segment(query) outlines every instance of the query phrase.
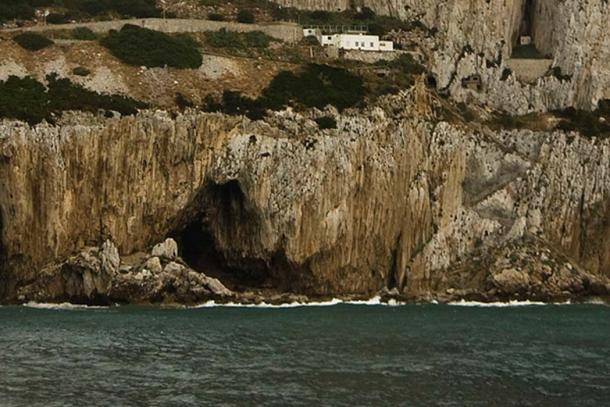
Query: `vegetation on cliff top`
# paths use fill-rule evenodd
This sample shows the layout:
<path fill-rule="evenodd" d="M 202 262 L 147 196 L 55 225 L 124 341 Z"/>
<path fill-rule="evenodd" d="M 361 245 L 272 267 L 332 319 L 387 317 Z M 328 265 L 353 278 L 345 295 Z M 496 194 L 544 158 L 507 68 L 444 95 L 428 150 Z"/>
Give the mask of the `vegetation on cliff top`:
<path fill-rule="evenodd" d="M 366 95 L 366 90 L 362 78 L 344 69 L 325 65 L 308 64 L 299 72 L 281 71 L 263 91 L 260 97 L 254 99 L 244 96 L 240 92 L 232 91 L 225 91 L 221 100 L 208 99 L 204 111 L 217 111 L 229 114 L 243 114 L 253 119 L 260 119 L 264 117 L 266 110 L 277 110 L 287 106 L 324 108 L 328 105 L 334 106 L 340 110 L 362 104 Z"/>
<path fill-rule="evenodd" d="M 190 37 L 186 35 L 177 35 L 171 36 L 165 33 L 127 24 L 119 31 L 112 31 L 100 41 L 102 45 L 109 49 L 112 54 L 124 62 L 133 66 L 162 67 L 166 66 L 184 69 L 195 69 L 200 67 L 202 63 L 202 57 L 197 43 Z"/>
<path fill-rule="evenodd" d="M 558 110 L 548 113 L 534 113 L 518 116 L 513 116 L 506 114 L 498 114 L 491 120 L 487 124 L 496 129 L 528 129 L 536 131 L 540 131 L 549 130 L 549 123 L 555 123 L 550 127 L 566 131 L 576 131 L 586 137 L 598 137 L 603 138 L 610 137 L 610 100 L 602 100 L 594 111 L 589 111 L 577 109 L 571 107 L 563 110 Z"/>
<path fill-rule="evenodd" d="M 47 76 L 48 87 L 30 77 L 21 78 L 11 75 L 6 81 L 0 82 L 0 118 L 8 118 L 21 120 L 33 124 L 43 121 L 53 122 L 56 115 L 64 111 L 74 110 L 92 112 L 97 112 L 101 109 L 107 111 L 116 111 L 124 115 L 135 114 L 138 110 L 147 107 L 144 103 L 119 95 L 106 95 L 91 91 L 73 83 L 68 79 L 60 79 L 54 74 Z"/>
<path fill-rule="evenodd" d="M 273 39 L 269 36 L 261 31 L 257 31 L 241 33 L 227 30 L 223 28 L 217 31 L 207 31 L 205 34 L 205 39 L 207 44 L 215 48 L 228 48 L 242 50 L 246 50 L 254 48 L 263 49 L 268 47 Z"/>
<path fill-rule="evenodd" d="M 54 44 L 54 42 L 46 37 L 40 34 L 31 32 L 24 32 L 14 37 L 13 40 L 19 45 L 23 48 L 30 51 L 38 51 L 48 47 Z"/>
<path fill-rule="evenodd" d="M 159 17 L 162 13 L 157 7 L 156 0 L 9 0 L 5 0 L 0 3 L 0 22 L 16 19 L 21 20 L 26 20 L 34 18 L 36 7 L 48 7 L 57 8 L 63 10 L 61 14 L 57 13 L 53 13 L 50 23 L 56 23 L 67 22 L 73 19 L 78 19 L 101 16 L 102 17 L 113 15 L 113 16 L 143 18 L 154 17 Z"/>

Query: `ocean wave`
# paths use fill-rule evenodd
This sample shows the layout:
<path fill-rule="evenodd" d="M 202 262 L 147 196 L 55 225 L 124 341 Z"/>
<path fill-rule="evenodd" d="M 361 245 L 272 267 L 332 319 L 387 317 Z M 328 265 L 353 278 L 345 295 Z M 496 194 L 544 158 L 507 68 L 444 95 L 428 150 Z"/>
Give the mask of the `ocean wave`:
<path fill-rule="evenodd" d="M 111 307 L 107 306 L 94 306 L 78 304 L 66 303 L 45 303 L 29 302 L 22 305 L 25 307 L 38 309 L 59 310 L 81 310 L 102 309 L 106 309 Z"/>
<path fill-rule="evenodd" d="M 476 307 L 508 307 L 531 306 L 558 305 L 567 305 L 571 302 L 559 303 L 548 303 L 536 301 L 531 301 L 527 300 L 523 301 L 519 301 L 515 300 L 507 302 L 492 302 L 488 303 L 482 302 L 460 300 L 462 301 L 450 302 L 449 301 L 448 305 L 453 306 Z"/>
<path fill-rule="evenodd" d="M 367 300 L 345 300 L 334 298 L 328 301 L 312 302 L 295 302 L 279 304 L 271 304 L 264 302 L 254 304 L 230 302 L 226 303 L 218 303 L 212 300 L 192 307 L 197 309 L 202 308 L 227 307 L 232 308 L 265 308 L 270 309 L 309 307 L 327 307 L 339 305 L 382 306 L 395 306 L 406 305 L 406 303 L 391 299 L 386 302 L 381 301 L 381 297 L 377 296 Z"/>

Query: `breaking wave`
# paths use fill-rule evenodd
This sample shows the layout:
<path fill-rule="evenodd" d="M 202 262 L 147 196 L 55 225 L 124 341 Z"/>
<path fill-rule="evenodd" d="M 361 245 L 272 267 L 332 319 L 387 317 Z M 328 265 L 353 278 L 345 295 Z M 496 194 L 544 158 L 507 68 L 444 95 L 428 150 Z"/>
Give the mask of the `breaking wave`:
<path fill-rule="evenodd" d="M 469 301 L 461 300 L 462 301 L 451 302 L 447 304 L 453 306 L 476 307 L 509 307 L 532 306 L 557 305 L 565 305 L 570 304 L 570 302 L 562 303 L 549 303 L 534 301 L 519 301 L 515 300 L 507 302 L 493 302 L 489 303 L 473 301 Z"/>
<path fill-rule="evenodd" d="M 45 303 L 29 302 L 22 305 L 25 307 L 38 309 L 59 310 L 79 310 L 102 309 L 106 309 L 111 307 L 107 306 L 93 306 L 77 304 L 67 303 Z"/>
<path fill-rule="evenodd" d="M 271 304 L 264 302 L 254 304 L 230 302 L 226 303 L 219 303 L 215 301 L 208 301 L 191 308 L 208 308 L 219 307 L 252 308 L 286 308 L 309 307 L 326 307 L 340 305 L 355 305 L 378 306 L 395 306 L 406 305 L 406 303 L 391 299 L 386 302 L 382 301 L 381 297 L 377 296 L 367 300 L 343 300 L 335 298 L 327 301 L 313 302 L 295 302 L 280 304 Z"/>

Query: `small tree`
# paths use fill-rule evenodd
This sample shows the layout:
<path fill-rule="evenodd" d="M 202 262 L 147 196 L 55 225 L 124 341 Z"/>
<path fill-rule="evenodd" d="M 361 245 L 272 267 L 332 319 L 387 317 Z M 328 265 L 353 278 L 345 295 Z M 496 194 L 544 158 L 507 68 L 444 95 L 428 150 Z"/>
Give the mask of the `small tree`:
<path fill-rule="evenodd" d="M 219 13 L 209 13 L 208 16 L 208 20 L 215 21 L 224 21 L 225 19 L 224 15 L 223 15 Z"/>
<path fill-rule="evenodd" d="M 46 37 L 40 34 L 30 32 L 26 32 L 13 37 L 14 41 L 23 48 L 32 51 L 37 51 L 45 48 L 50 46 L 54 44 L 54 42 Z"/>
<path fill-rule="evenodd" d="M 255 22 L 255 18 L 254 13 L 250 10 L 243 9 L 245 10 L 239 10 L 237 17 L 237 21 L 241 23 L 249 24 L 253 24 Z"/>
<path fill-rule="evenodd" d="M 337 124 L 336 119 L 330 116 L 324 116 L 322 117 L 316 118 L 314 121 L 316 122 L 320 130 L 329 129 L 335 129 L 337 128 Z"/>
<path fill-rule="evenodd" d="M 72 38 L 77 40 L 90 41 L 96 40 L 97 38 L 96 34 L 90 29 L 86 27 L 77 27 L 72 30 Z"/>

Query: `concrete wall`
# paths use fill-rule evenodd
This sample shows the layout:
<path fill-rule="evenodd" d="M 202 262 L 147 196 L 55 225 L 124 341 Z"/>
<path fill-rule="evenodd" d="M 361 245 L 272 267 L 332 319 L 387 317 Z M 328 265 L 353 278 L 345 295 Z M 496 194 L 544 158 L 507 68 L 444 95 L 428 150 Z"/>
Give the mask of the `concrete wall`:
<path fill-rule="evenodd" d="M 527 82 L 531 82 L 545 75 L 548 71 L 553 61 L 550 59 L 510 59 L 506 61 L 507 66 L 514 72 L 518 79 Z"/>
<path fill-rule="evenodd" d="M 349 9 L 351 4 L 351 0 L 272 0 L 276 3 L 286 7 L 293 7 L 298 9 L 313 10 L 342 11 Z"/>
<path fill-rule="evenodd" d="M 5 32 L 18 31 L 34 31 L 65 30 L 83 26 L 88 28 L 97 33 L 105 33 L 112 29 L 119 30 L 124 24 L 131 24 L 168 33 L 216 31 L 224 28 L 230 31 L 242 32 L 261 31 L 272 37 L 286 42 L 293 43 L 300 41 L 303 37 L 303 30 L 299 25 L 291 23 L 257 24 L 243 24 L 231 22 L 222 22 L 206 20 L 188 19 L 160 19 L 153 18 L 149 19 L 133 19 L 71 24 L 51 25 L 40 25 L 17 29 L 4 30 Z"/>

